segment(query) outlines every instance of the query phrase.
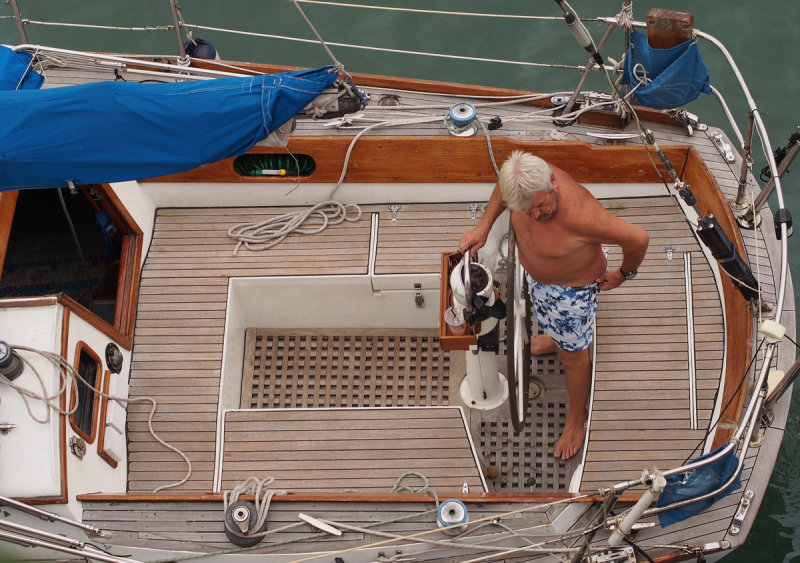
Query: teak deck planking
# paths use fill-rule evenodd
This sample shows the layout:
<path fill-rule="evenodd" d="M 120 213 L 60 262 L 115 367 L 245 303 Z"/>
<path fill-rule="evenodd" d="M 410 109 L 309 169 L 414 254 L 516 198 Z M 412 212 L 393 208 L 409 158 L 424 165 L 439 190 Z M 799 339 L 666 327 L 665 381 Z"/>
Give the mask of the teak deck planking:
<path fill-rule="evenodd" d="M 189 454 L 195 470 L 189 482 L 177 490 L 197 492 L 212 490 L 216 419 L 228 277 L 243 275 L 301 275 L 305 273 L 351 274 L 367 272 L 370 213 L 380 213 L 375 273 L 437 272 L 440 248 L 454 248 L 461 233 L 472 224 L 466 204 L 410 204 L 402 206 L 396 222 L 392 222 L 386 206 L 367 206 L 365 215 L 355 224 L 337 225 L 318 235 L 286 239 L 285 244 L 264 254 L 241 249 L 239 257 L 231 257 L 234 241 L 225 234 L 232 224 L 282 213 L 288 209 L 161 209 L 158 213 L 152 246 L 142 273 L 142 289 L 132 367 L 131 395 L 155 395 L 161 404 L 154 423 L 163 437 Z M 665 308 L 674 308 L 678 319 L 685 316 L 682 252 L 698 253 L 695 241 L 670 198 L 641 198 L 630 200 L 610 200 L 604 203 L 614 212 L 647 226 L 652 238 L 651 249 L 636 281 L 602 297 L 598 318 L 596 391 L 583 488 L 596 486 L 623 472 L 640 471 L 649 454 L 626 454 L 640 446 L 647 433 L 640 420 L 644 409 L 652 420 L 673 420 L 680 444 L 669 463 L 694 446 L 703 432 L 688 431 L 688 382 L 684 383 L 686 363 L 685 322 L 658 322 Z M 185 471 L 182 460 L 153 441 L 146 430 L 146 406 L 130 406 L 130 492 L 144 492 L 182 477 Z M 703 350 L 698 351 L 701 368 L 698 373 L 698 404 L 700 417 L 707 422 L 721 362 L 721 321 L 699 315 L 696 321 Z M 706 260 L 694 258 L 695 309 L 703 311 L 703 300 L 719 301 Z M 422 245 L 410 251 L 413 232 L 428 232 Z M 676 245 L 673 261 L 668 263 L 661 243 Z M 621 439 L 623 430 L 642 429 L 643 436 Z M 612 265 L 619 261 L 619 249 L 612 249 L 608 257 Z M 310 265 L 306 259 L 310 252 L 320 258 Z M 643 383 L 643 365 L 652 376 Z M 620 346 L 626 346 L 626 356 L 619 358 Z M 396 256 L 399 247 L 406 255 Z"/>
<path fill-rule="evenodd" d="M 395 486 L 418 487 L 422 485 L 418 476 L 409 473 L 416 472 L 426 476 L 431 487 L 438 491 L 460 492 L 465 484 L 471 492 L 484 490 L 469 436 L 459 407 L 383 407 L 379 408 L 244 409 L 226 412 L 222 464 L 222 490 L 231 490 L 235 484 L 255 474 L 273 476 L 276 480 L 273 487 L 294 490 L 352 490 L 360 492 L 383 492 L 392 490 Z M 408 473 L 410 478 L 400 481 L 400 477 Z"/>

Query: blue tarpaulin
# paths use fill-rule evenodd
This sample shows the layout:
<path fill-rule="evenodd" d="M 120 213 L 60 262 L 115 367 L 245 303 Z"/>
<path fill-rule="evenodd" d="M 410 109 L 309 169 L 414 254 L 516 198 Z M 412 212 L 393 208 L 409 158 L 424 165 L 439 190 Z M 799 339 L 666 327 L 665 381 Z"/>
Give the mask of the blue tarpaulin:
<path fill-rule="evenodd" d="M 722 486 L 735 472 L 740 461 L 731 450 L 728 454 L 710 464 L 694 470 L 688 477 L 684 474 L 680 474 L 667 477 L 667 486 L 661 493 L 656 503 L 657 507 L 669 505 L 676 502 L 700 496 L 709 493 Z M 659 521 L 662 528 L 671 524 L 679 522 L 700 513 L 725 496 L 741 487 L 741 473 L 736 478 L 727 489 L 708 499 L 692 503 L 659 513 Z M 691 463 L 701 461 L 715 455 L 725 446 L 692 460 Z"/>
<path fill-rule="evenodd" d="M 622 82 L 632 88 L 643 82 L 634 93 L 634 102 L 654 109 L 670 109 L 682 106 L 695 99 L 701 93 L 710 94 L 709 75 L 708 70 L 700 54 L 696 41 L 690 40 L 670 49 L 655 49 L 649 46 L 646 34 L 634 30 L 630 35 L 629 47 L 626 53 Z"/>
<path fill-rule="evenodd" d="M 70 180 L 77 185 L 143 179 L 190 170 L 199 166 L 243 153 L 295 115 L 338 77 L 332 66 L 315 69 L 241 78 L 236 77 L 177 83 L 102 82 L 57 88 L 0 92 L 0 191 L 19 189 L 67 186 Z"/>
<path fill-rule="evenodd" d="M 40 88 L 44 80 L 41 75 L 32 70 L 31 63 L 34 55 L 24 52 L 16 52 L 9 48 L 0 45 L 0 90 L 35 89 Z"/>

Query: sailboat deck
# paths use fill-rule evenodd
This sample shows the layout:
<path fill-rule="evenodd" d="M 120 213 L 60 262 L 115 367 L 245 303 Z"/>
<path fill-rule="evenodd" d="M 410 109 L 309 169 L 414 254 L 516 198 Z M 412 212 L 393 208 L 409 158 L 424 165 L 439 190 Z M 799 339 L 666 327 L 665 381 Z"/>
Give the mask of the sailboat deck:
<path fill-rule="evenodd" d="M 275 486 L 295 491 L 316 490 L 334 485 L 338 491 L 384 492 L 393 490 L 395 486 L 420 486 L 418 474 L 424 475 L 433 489 L 444 491 L 485 491 L 482 477 L 460 409 L 456 407 L 408 407 L 402 408 L 270 409 L 227 411 L 224 424 L 224 441 L 221 470 L 223 490 L 230 490 L 253 475 L 281 475 Z"/>
<path fill-rule="evenodd" d="M 274 249 L 262 252 L 242 250 L 232 257 L 234 241 L 226 235 L 230 225 L 285 213 L 289 208 L 161 209 L 157 214 L 153 243 L 143 271 L 132 368 L 131 395 L 151 395 L 160 403 L 153 425 L 163 438 L 185 452 L 193 462 L 192 476 L 179 490 L 198 492 L 212 491 L 223 342 L 229 277 L 328 275 L 369 275 L 371 214 L 379 214 L 374 273 L 437 273 L 440 253 L 454 248 L 461 233 L 472 225 L 467 204 L 409 204 L 393 222 L 386 206 L 366 206 L 360 221 L 330 226 L 325 232 L 312 236 L 292 235 Z M 722 367 L 723 325 L 714 278 L 676 204 L 668 197 L 603 200 L 609 210 L 634 223 L 645 225 L 651 235 L 651 248 L 636 281 L 602 296 L 597 325 L 596 371 L 589 439 L 581 488 L 589 490 L 638 475 L 644 466 L 671 466 L 684 460 L 699 443 L 707 426 Z M 186 471 L 182 461 L 153 441 L 146 429 L 147 406 L 129 406 L 130 454 L 129 491 L 143 493 L 181 478 Z M 692 429 L 690 383 L 686 377 L 689 353 L 684 259 L 691 254 L 691 263 L 697 366 L 697 422 Z M 556 360 L 548 359 L 550 374 L 538 374 L 547 380 L 548 393 L 531 410 L 547 410 L 550 402 L 562 414 L 567 402 L 563 379 Z M 559 437 L 561 420 L 548 435 L 523 446 L 551 464 L 552 439 Z M 430 370 L 445 386 L 456 388 L 463 374 L 463 366 L 454 367 L 448 362 Z M 482 433 L 496 434 L 504 431 L 486 422 L 504 417 L 473 412 L 472 429 L 484 422 Z M 241 407 L 330 407 L 331 403 L 285 404 L 268 399 L 260 405 L 242 403 Z M 570 474 L 552 482 L 540 481 L 540 487 L 565 491 Z M 336 478 L 318 480 L 311 488 L 342 490 Z M 349 395 L 359 402 L 342 406 L 379 405 L 363 398 L 366 391 L 353 390 Z M 403 406 L 430 406 L 431 400 L 420 393 Z M 411 249 L 407 237 L 422 232 L 422 243 Z M 291 371 L 290 351 L 281 351 L 284 371 Z M 498 438 L 473 437 L 487 450 Z M 619 248 L 609 248 L 611 267 L 620 260 Z M 510 474 L 514 460 L 493 460 Z M 671 260 L 661 247 L 674 246 Z M 407 369 L 420 369 L 413 357 Z M 651 446 L 655 439 L 662 445 L 655 451 Z M 291 380 L 291 373 L 282 373 L 283 380 Z M 256 462 L 259 455 L 244 451 Z M 285 393 L 298 393 L 296 386 Z"/>

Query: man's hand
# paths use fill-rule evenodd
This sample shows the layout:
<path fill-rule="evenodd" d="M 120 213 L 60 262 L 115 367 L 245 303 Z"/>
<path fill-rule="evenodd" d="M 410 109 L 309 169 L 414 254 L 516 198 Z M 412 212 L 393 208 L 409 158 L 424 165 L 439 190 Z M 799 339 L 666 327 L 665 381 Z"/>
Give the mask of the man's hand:
<path fill-rule="evenodd" d="M 596 280 L 598 287 L 602 291 L 608 291 L 619 287 L 625 280 L 619 267 L 604 274 Z"/>
<path fill-rule="evenodd" d="M 473 254 L 478 250 L 485 245 L 489 233 L 484 233 L 480 227 L 476 228 L 465 232 L 461 237 L 458 248 L 463 254 L 469 249 Z"/>

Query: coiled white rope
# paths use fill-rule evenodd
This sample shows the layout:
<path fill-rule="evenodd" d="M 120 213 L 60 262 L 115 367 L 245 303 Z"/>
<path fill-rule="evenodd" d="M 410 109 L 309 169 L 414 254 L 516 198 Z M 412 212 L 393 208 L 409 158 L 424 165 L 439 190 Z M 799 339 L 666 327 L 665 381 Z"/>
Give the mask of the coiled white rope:
<path fill-rule="evenodd" d="M 315 205 L 305 210 L 289 213 L 259 222 L 243 223 L 232 226 L 228 231 L 229 236 L 238 240 L 233 251 L 235 257 L 242 246 L 253 251 L 261 251 L 269 249 L 280 243 L 290 234 L 294 232 L 302 234 L 315 234 L 321 232 L 329 226 L 341 223 L 345 221 L 352 222 L 358 221 L 362 214 L 360 207 L 355 204 L 343 204 L 336 201 L 330 200 Z M 355 216 L 348 216 L 348 209 L 355 209 Z"/>
<path fill-rule="evenodd" d="M 34 374 L 41 389 L 41 394 L 30 390 L 13 382 L 0 373 L 0 382 L 15 390 L 19 394 L 25 405 L 30 417 L 37 423 L 44 424 L 50 422 L 50 411 L 52 410 L 59 414 L 68 416 L 74 413 L 78 407 L 77 401 L 69 410 L 62 410 L 53 400 L 59 398 L 66 390 L 68 386 L 72 389 L 73 394 L 77 394 L 76 379 L 68 376 L 68 369 L 58 369 L 60 380 L 60 387 L 55 393 L 48 395 L 43 377 L 32 363 L 24 355 L 18 355 L 21 360 Z M 67 364 L 60 355 L 49 352 L 39 351 L 25 347 L 17 346 L 11 346 L 12 350 L 18 351 L 23 350 L 37 352 L 59 368 L 66 368 Z M 29 399 L 37 400 L 46 403 L 46 412 L 43 418 L 36 416 L 33 411 Z M 71 369 L 72 365 L 67 367 Z"/>

